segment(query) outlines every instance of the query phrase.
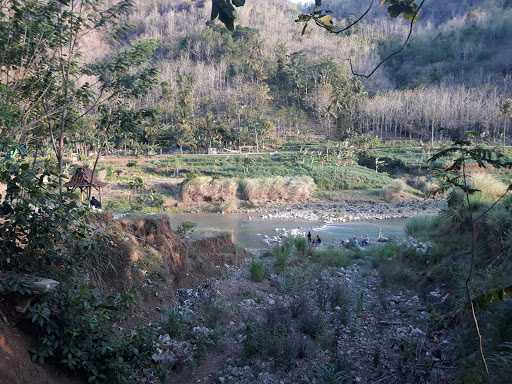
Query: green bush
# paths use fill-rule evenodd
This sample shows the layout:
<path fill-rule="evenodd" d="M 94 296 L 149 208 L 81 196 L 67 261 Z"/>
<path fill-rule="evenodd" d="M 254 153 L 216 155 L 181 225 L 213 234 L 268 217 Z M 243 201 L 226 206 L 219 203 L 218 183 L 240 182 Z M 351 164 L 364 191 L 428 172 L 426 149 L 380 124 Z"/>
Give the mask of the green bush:
<path fill-rule="evenodd" d="M 309 378 L 309 382 L 313 382 L 321 384 L 347 384 L 352 382 L 349 366 L 346 364 L 337 363 L 326 364 L 322 364 L 318 365 L 313 369 L 311 375 L 313 376 Z"/>
<path fill-rule="evenodd" d="M 144 204 L 149 207 L 157 208 L 162 211 L 164 204 L 164 196 L 161 194 L 154 191 L 151 191 L 150 193 L 144 196 L 143 195 Z"/>
<path fill-rule="evenodd" d="M 137 166 L 137 161 L 135 160 L 128 160 L 127 165 L 127 167 L 132 168 Z"/>
<path fill-rule="evenodd" d="M 297 237 L 293 239 L 293 240 L 295 248 L 299 254 L 303 255 L 304 256 L 308 247 L 308 243 L 305 237 Z"/>
<path fill-rule="evenodd" d="M 84 374 L 90 383 L 133 383 L 141 368 L 150 365 L 155 337 L 149 328 L 126 334 L 116 333 L 114 325 L 120 314 L 119 310 L 125 308 L 126 298 L 120 296 L 104 297 L 98 292 L 85 287 L 61 289 L 45 297 L 43 301 L 32 306 L 29 313 L 32 324 L 38 336 L 33 358 L 39 361 L 49 361 L 72 372 Z"/>
<path fill-rule="evenodd" d="M 399 286 L 412 287 L 418 282 L 418 273 L 411 268 L 401 263 L 394 261 L 388 261 L 383 262 L 379 264 L 379 272 L 381 273 L 383 285 L 387 287 Z"/>
<path fill-rule="evenodd" d="M 112 179 L 114 175 L 114 171 L 113 167 L 109 165 L 105 169 L 106 174 L 106 178 L 110 180 L 111 179 Z"/>
<path fill-rule="evenodd" d="M 184 317 L 182 313 L 175 308 L 171 307 L 162 314 L 160 325 L 162 328 L 163 332 L 168 334 L 172 338 L 178 339 L 182 337 L 186 330 L 186 322 Z"/>
<path fill-rule="evenodd" d="M 176 231 L 178 235 L 183 236 L 187 235 L 194 231 L 197 225 L 195 223 L 187 221 L 186 221 L 181 224 L 178 227 Z"/>
<path fill-rule="evenodd" d="M 321 312 L 316 308 L 312 306 L 305 306 L 304 310 L 301 311 L 298 316 L 298 327 L 302 333 L 314 339 L 318 338 L 325 332 L 326 323 L 323 317 Z"/>
<path fill-rule="evenodd" d="M 397 244 L 393 243 L 389 243 L 384 245 L 370 248 L 364 252 L 365 257 L 366 257 L 371 261 L 374 266 L 378 266 L 382 262 L 386 261 L 391 260 L 397 256 L 400 248 Z"/>
<path fill-rule="evenodd" d="M 138 176 L 131 180 L 127 183 L 127 186 L 130 190 L 135 191 L 140 191 L 144 190 L 145 186 L 145 183 L 143 178 Z"/>
<path fill-rule="evenodd" d="M 264 266 L 261 261 L 255 259 L 251 262 L 249 271 L 250 273 L 250 279 L 255 282 L 260 282 L 264 280 L 265 274 L 265 270 Z"/>
<path fill-rule="evenodd" d="M 30 160 L 20 155 L 20 151 L 12 148 L 0 161 L 0 182 L 6 185 L 6 192 L 2 208 L 11 212 L 2 215 L 0 222 L 0 270 L 21 273 L 33 273 L 42 274 L 59 279 L 68 276 L 73 271 L 75 262 L 71 253 L 66 251 L 72 247 L 74 242 L 87 235 L 88 228 L 84 224 L 86 212 L 84 207 L 78 204 L 71 194 L 65 193 L 60 197 L 58 193 L 58 176 L 49 170 L 43 171 L 38 168 L 34 169 L 31 164 Z"/>
<path fill-rule="evenodd" d="M 345 267 L 349 266 L 352 262 L 352 258 L 353 254 L 351 251 L 342 249 L 329 248 L 327 249 L 313 250 L 312 260 L 324 266 L 333 267 Z"/>
<path fill-rule="evenodd" d="M 290 293 L 300 293 L 309 282 L 314 280 L 320 275 L 322 268 L 320 265 L 312 263 L 308 263 L 303 265 L 298 265 L 292 266 L 283 272 L 283 282 L 280 288 L 283 292 Z"/>
<path fill-rule="evenodd" d="M 274 249 L 273 254 L 275 258 L 274 267 L 275 267 L 277 271 L 281 272 L 285 270 L 286 266 L 291 255 L 291 250 L 292 245 L 289 240 L 285 242 L 285 243 L 278 247 Z"/>
<path fill-rule="evenodd" d="M 311 355 L 313 348 L 312 341 L 302 333 L 295 329 L 293 325 L 293 320 L 289 309 L 282 307 L 277 307 L 267 311 L 264 322 L 258 323 L 252 322 L 247 325 L 245 333 L 245 337 L 242 354 L 244 358 L 249 358 L 255 356 L 266 359 L 272 359 L 277 366 L 289 368 L 298 360 L 303 359 Z"/>
<path fill-rule="evenodd" d="M 440 219 L 436 216 L 418 216 L 409 219 L 406 223 L 405 229 L 407 234 L 414 237 L 418 239 L 426 239 L 431 232 L 440 224 Z"/>
<path fill-rule="evenodd" d="M 232 311 L 226 303 L 217 300 L 212 302 L 210 301 L 200 306 L 200 312 L 199 310 L 201 320 L 204 325 L 212 329 L 223 329 L 228 318 L 228 314 Z"/>

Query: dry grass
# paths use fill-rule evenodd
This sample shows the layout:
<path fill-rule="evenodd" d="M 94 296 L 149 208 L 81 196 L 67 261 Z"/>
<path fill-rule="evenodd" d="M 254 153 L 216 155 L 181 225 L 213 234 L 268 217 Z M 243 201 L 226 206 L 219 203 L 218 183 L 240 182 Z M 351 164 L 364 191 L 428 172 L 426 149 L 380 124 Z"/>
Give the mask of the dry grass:
<path fill-rule="evenodd" d="M 227 202 L 235 200 L 238 187 L 238 183 L 233 179 L 214 179 L 210 177 L 197 177 L 183 183 L 181 191 L 181 199 L 184 204 L 207 202 Z"/>
<path fill-rule="evenodd" d="M 306 200 L 310 198 L 315 189 L 315 184 L 312 178 L 308 177 L 272 177 L 270 178 L 247 179 L 243 182 L 242 187 L 244 198 L 253 203 L 258 203 L 276 201 L 299 201 Z"/>
<path fill-rule="evenodd" d="M 431 180 L 425 176 L 417 176 L 409 178 L 407 182 L 411 187 L 416 189 L 422 192 L 425 196 L 430 197 L 434 195 L 439 191 L 440 187 L 437 183 Z"/>
<path fill-rule="evenodd" d="M 400 197 L 401 193 L 405 190 L 406 186 L 405 182 L 399 179 L 396 179 L 391 182 L 385 186 L 383 188 L 383 196 L 385 201 L 390 202 L 394 202 L 400 199 Z"/>
<path fill-rule="evenodd" d="M 475 173 L 470 176 L 470 182 L 472 187 L 479 190 L 482 198 L 491 200 L 495 200 L 502 196 L 505 192 L 507 190 L 507 186 L 502 182 L 496 179 L 493 175 L 486 173 Z"/>
<path fill-rule="evenodd" d="M 181 238 L 172 230 L 169 218 L 164 215 L 158 216 L 145 216 L 137 218 L 125 218 L 119 221 L 123 233 L 125 237 L 125 248 L 130 264 L 139 264 L 148 258 L 156 261 L 159 265 L 153 266 L 164 271 L 165 284 L 176 288 L 217 275 L 221 271 L 221 267 L 227 264 L 238 265 L 245 256 L 244 252 L 239 252 L 228 234 L 195 241 L 187 241 Z"/>

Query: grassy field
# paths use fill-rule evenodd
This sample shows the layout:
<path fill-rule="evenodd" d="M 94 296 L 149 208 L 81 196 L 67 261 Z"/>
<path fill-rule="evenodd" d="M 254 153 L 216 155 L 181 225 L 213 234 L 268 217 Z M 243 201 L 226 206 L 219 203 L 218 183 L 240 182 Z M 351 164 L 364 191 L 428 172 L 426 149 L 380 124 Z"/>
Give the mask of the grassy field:
<path fill-rule="evenodd" d="M 276 154 L 221 156 L 172 156 L 166 159 L 153 161 L 145 167 L 149 173 L 164 176 L 173 176 L 177 174 L 176 169 L 182 175 L 194 176 L 194 175 L 235 178 L 255 178 L 281 176 L 308 176 L 312 177 L 320 190 L 342 190 L 376 188 L 381 187 L 390 181 L 389 176 L 383 173 L 377 173 L 372 170 L 349 161 L 341 159 L 335 156 L 322 156 L 304 155 L 297 153 L 282 153 Z"/>
<path fill-rule="evenodd" d="M 108 209 L 125 212 L 130 210 L 149 212 L 166 210 L 175 206 L 180 197 L 181 182 L 206 177 L 214 180 L 231 179 L 240 185 L 245 185 L 247 180 L 257 179 L 270 181 L 275 179 L 277 185 L 280 178 L 299 178 L 309 177 L 314 180 L 318 197 L 324 192 L 331 192 L 355 190 L 372 190 L 379 189 L 391 182 L 392 178 L 386 172 L 381 172 L 359 165 L 354 161 L 334 152 L 330 155 L 314 153 L 285 152 L 273 154 L 207 155 L 175 155 L 134 158 L 107 157 L 101 161 L 99 168 L 100 176 L 110 184 L 105 195 Z"/>
<path fill-rule="evenodd" d="M 404 190 L 409 194 L 420 196 L 423 195 L 409 186 L 423 190 L 409 180 L 427 171 L 427 161 L 433 153 L 415 143 L 392 143 L 388 145 L 372 148 L 360 148 L 335 146 L 330 143 L 311 145 L 303 145 L 299 143 L 279 149 L 284 152 L 253 154 L 200 155 L 184 154 L 137 157 L 107 157 L 101 160 L 99 167 L 100 176 L 110 184 L 105 197 L 110 209 L 118 211 L 137 211 L 152 212 L 174 209 L 180 199 L 181 184 L 185 181 L 201 177 L 208 177 L 212 180 L 231 179 L 240 186 L 245 185 L 248 179 L 265 179 L 268 185 L 272 179 L 310 177 L 316 185 L 315 198 L 333 200 L 340 194 L 357 194 L 356 191 L 371 192 L 372 196 L 382 195 L 383 188 L 392 184 L 394 179 L 400 178 L 409 184 Z M 497 172 L 496 176 L 507 184 L 512 182 L 509 172 Z M 375 160 L 379 161 L 378 173 L 375 169 Z"/>

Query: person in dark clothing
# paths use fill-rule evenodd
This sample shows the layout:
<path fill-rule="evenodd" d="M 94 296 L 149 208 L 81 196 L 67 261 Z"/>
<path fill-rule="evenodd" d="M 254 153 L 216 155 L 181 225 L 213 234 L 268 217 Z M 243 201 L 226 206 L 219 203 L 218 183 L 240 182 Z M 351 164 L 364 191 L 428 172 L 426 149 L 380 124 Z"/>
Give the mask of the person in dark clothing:
<path fill-rule="evenodd" d="M 312 235 L 310 231 L 308 231 L 307 236 L 308 244 L 311 245 L 312 241 Z"/>
<path fill-rule="evenodd" d="M 0 206 L 0 216 L 7 216 L 13 213 L 14 212 L 10 204 L 6 201 L 4 201 Z"/>
<path fill-rule="evenodd" d="M 101 209 L 102 207 L 102 206 L 101 202 L 96 199 L 94 195 L 91 199 L 90 203 L 91 207 L 95 208 L 96 209 Z"/>
<path fill-rule="evenodd" d="M 316 242 L 317 245 L 321 245 L 321 240 L 319 235 L 317 235 Z"/>

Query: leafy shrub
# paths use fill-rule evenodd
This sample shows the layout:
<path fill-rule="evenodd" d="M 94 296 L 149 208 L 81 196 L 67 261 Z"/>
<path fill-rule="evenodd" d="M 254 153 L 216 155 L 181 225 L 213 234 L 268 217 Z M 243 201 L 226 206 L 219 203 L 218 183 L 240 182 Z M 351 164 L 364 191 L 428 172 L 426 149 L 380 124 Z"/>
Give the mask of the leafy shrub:
<path fill-rule="evenodd" d="M 135 179 L 129 181 L 127 185 L 130 190 L 135 191 L 140 191 L 144 190 L 145 186 L 144 178 L 143 180 L 142 178 L 138 176 L 134 178 Z"/>
<path fill-rule="evenodd" d="M 6 194 L 2 208 L 7 211 L 0 221 L 0 270 L 33 273 L 45 273 L 50 277 L 59 274 L 67 274 L 73 267 L 72 255 L 67 250 L 73 242 L 86 235 L 87 230 L 84 221 L 86 211 L 76 203 L 72 196 L 65 193 L 61 196 L 53 191 L 58 190 L 58 176 L 49 170 L 43 171 L 38 168 L 33 168 L 30 162 L 16 149 L 7 152 L 0 162 L 0 181 L 6 185 Z"/>
<path fill-rule="evenodd" d="M 186 328 L 186 322 L 184 316 L 180 311 L 175 308 L 171 307 L 162 314 L 160 325 L 163 331 L 168 334 L 172 338 L 180 339 L 184 335 Z"/>
<path fill-rule="evenodd" d="M 50 361 L 71 371 L 84 374 L 90 383 L 132 383 L 141 367 L 150 365 L 150 357 L 153 350 L 154 336 L 149 328 L 125 335 L 115 334 L 114 323 L 119 315 L 117 311 L 123 308 L 124 298 L 103 297 L 98 292 L 85 287 L 79 287 L 59 290 L 45 297 L 43 301 L 30 307 L 31 321 L 38 335 L 34 356 L 38 361 Z"/>
<path fill-rule="evenodd" d="M 382 140 L 377 135 L 373 134 L 357 134 L 350 138 L 350 140 L 351 144 L 358 148 L 366 149 L 373 148 L 380 146 L 383 144 Z"/>
<path fill-rule="evenodd" d="M 335 286 L 331 288 L 330 296 L 330 300 L 331 308 L 341 307 L 340 318 L 342 324 L 347 325 L 349 324 L 352 317 L 353 307 L 353 295 L 345 284 L 338 282 Z"/>
<path fill-rule="evenodd" d="M 194 348 L 196 358 L 200 358 L 206 355 L 206 352 L 217 344 L 219 337 L 219 333 L 212 329 L 205 327 L 197 326 L 192 329 L 192 337 Z"/>
<path fill-rule="evenodd" d="M 178 227 L 176 231 L 178 235 L 183 236 L 184 236 L 192 232 L 196 228 L 196 224 L 191 222 L 186 221 L 181 224 Z"/>
<path fill-rule="evenodd" d="M 249 323 L 246 328 L 244 345 L 243 346 L 243 355 L 245 358 L 256 356 L 267 359 L 269 358 L 273 359 L 275 364 L 284 367 L 289 367 L 298 360 L 303 359 L 311 354 L 313 347 L 311 340 L 307 338 L 301 333 L 294 329 L 291 314 L 288 308 L 281 307 L 276 307 L 266 312 L 266 318 L 264 322 L 260 323 Z"/>
<path fill-rule="evenodd" d="M 314 339 L 322 335 L 325 330 L 325 321 L 319 309 L 314 306 L 310 304 L 305 304 L 303 308 L 299 313 L 297 318 L 298 322 L 298 326 L 301 332 L 309 336 Z"/>
<path fill-rule="evenodd" d="M 296 266 L 292 266 L 283 272 L 283 282 L 280 287 L 284 292 L 301 292 L 309 282 L 317 278 L 320 273 L 322 268 L 319 264 L 310 263 L 304 265 Z"/>
<path fill-rule="evenodd" d="M 415 282 L 417 282 L 417 274 L 412 269 L 397 262 L 393 261 L 382 262 L 379 266 L 379 270 L 381 274 L 382 278 L 382 282 L 384 286 L 388 287 L 397 286 L 405 286 L 409 287 L 414 286 Z"/>
<path fill-rule="evenodd" d="M 255 282 L 260 282 L 264 280 L 265 274 L 265 270 L 264 266 L 261 261 L 255 259 L 251 262 L 249 271 L 250 273 L 250 279 Z"/>
<path fill-rule="evenodd" d="M 296 249 L 298 253 L 304 256 L 308 247 L 308 243 L 305 237 L 297 237 L 293 239 L 295 249 Z"/>
<path fill-rule="evenodd" d="M 208 327 L 212 329 L 217 330 L 225 325 L 230 309 L 224 302 L 218 300 L 213 302 L 209 301 L 203 304 L 200 308 L 200 317 L 203 324 Z"/>
<path fill-rule="evenodd" d="M 150 207 L 157 208 L 162 211 L 164 204 L 164 196 L 161 194 L 154 191 L 151 191 L 151 192 L 143 197 L 145 205 Z"/>
<path fill-rule="evenodd" d="M 312 377 L 309 381 L 322 384 L 347 384 L 351 382 L 350 371 L 346 364 L 341 364 L 337 362 L 336 363 L 326 364 L 320 364 L 315 367 L 312 372 Z"/>
<path fill-rule="evenodd" d="M 330 248 L 325 249 L 315 250 L 314 249 L 312 257 L 313 261 L 320 264 L 324 266 L 333 267 L 345 267 L 353 263 L 351 258 L 352 254 L 349 250 Z"/>
<path fill-rule="evenodd" d="M 273 254 L 275 258 L 274 266 L 276 270 L 281 272 L 285 269 L 289 259 L 291 255 L 291 244 L 288 240 L 285 243 L 281 245 L 274 249 Z"/>
<path fill-rule="evenodd" d="M 32 289 L 31 289 L 29 284 L 18 276 L 16 275 L 4 275 L 0 281 L 0 295 L 4 295 L 6 296 L 10 295 L 23 296 L 28 295 L 32 293 Z"/>
<path fill-rule="evenodd" d="M 131 168 L 136 167 L 138 163 L 137 162 L 136 160 L 128 160 L 127 165 L 127 167 Z"/>

